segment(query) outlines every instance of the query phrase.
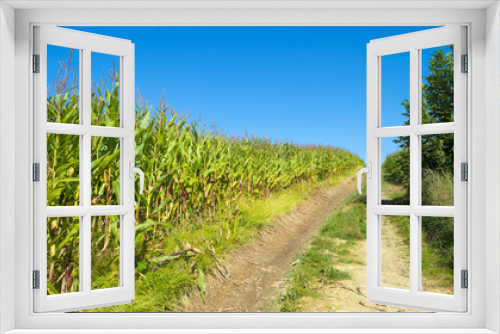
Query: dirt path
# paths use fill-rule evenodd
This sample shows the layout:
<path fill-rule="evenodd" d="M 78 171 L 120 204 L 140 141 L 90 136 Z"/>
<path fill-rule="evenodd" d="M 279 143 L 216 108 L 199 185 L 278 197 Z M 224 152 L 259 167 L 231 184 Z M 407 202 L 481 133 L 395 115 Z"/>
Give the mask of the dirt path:
<path fill-rule="evenodd" d="M 301 306 L 302 312 L 422 312 L 417 310 L 371 303 L 366 296 L 366 241 L 362 241 L 355 244 L 351 249 L 350 255 L 357 260 L 356 263 L 339 263 L 336 267 L 337 269 L 348 272 L 352 278 L 348 280 L 343 280 L 338 282 L 334 285 L 324 286 L 319 289 L 320 298 L 304 297 Z M 392 282 L 391 287 L 399 287 L 404 288 L 409 279 L 408 273 L 404 270 L 408 265 L 402 250 L 396 247 L 394 243 L 388 244 L 387 241 L 394 237 L 395 228 L 387 231 L 383 237 L 383 246 L 387 250 L 382 257 L 382 262 L 391 263 L 391 267 L 399 269 L 392 271 L 385 271 L 382 275 L 382 282 Z"/>
<path fill-rule="evenodd" d="M 318 290 L 320 298 L 305 297 L 302 301 L 301 307 L 304 312 L 423 312 L 418 310 L 371 303 L 366 296 L 366 240 L 355 243 L 350 250 L 350 254 L 356 261 L 353 263 L 339 263 L 335 268 L 347 272 L 351 275 L 351 279 L 340 281 L 333 285 L 327 286 L 323 286 Z M 382 283 L 389 287 L 409 289 L 409 245 L 404 244 L 401 239 L 397 234 L 397 227 L 388 220 L 383 222 L 382 237 Z M 388 196 L 383 194 L 382 199 L 389 202 Z M 390 192 L 398 191 L 398 189 L 391 188 Z"/>
<path fill-rule="evenodd" d="M 184 298 L 184 306 L 182 311 L 189 312 L 266 312 L 265 307 L 285 283 L 285 277 L 296 254 L 308 247 L 314 235 L 327 217 L 356 189 L 356 183 L 355 176 L 350 176 L 337 186 L 314 195 L 303 203 L 295 210 L 291 214 L 278 218 L 275 225 L 267 227 L 254 241 L 251 245 L 243 247 L 231 256 L 226 264 L 228 273 L 225 277 L 219 275 L 208 277 L 206 291 L 206 304 L 204 304 L 198 292 Z"/>

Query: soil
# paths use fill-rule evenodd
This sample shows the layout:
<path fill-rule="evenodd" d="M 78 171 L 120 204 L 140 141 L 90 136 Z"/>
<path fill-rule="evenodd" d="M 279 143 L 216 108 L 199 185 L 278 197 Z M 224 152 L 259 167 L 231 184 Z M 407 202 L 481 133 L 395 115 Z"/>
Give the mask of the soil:
<path fill-rule="evenodd" d="M 353 245 L 350 249 L 350 256 L 356 260 L 354 263 L 340 263 L 334 267 L 338 269 L 347 272 L 351 275 L 351 279 L 340 281 L 332 285 L 325 285 L 316 291 L 321 295 L 318 298 L 306 297 L 302 299 L 301 308 L 303 312 L 422 312 L 419 310 L 415 310 L 406 308 L 390 306 L 372 303 L 366 298 L 366 239 Z M 388 267 L 383 267 L 382 277 L 382 281 L 391 287 L 402 288 L 408 288 L 409 284 L 409 249 L 405 249 L 405 245 L 391 241 L 396 239 L 396 227 L 387 223 L 387 227 L 382 234 L 382 246 L 384 250 L 382 254 L 382 263 L 387 263 Z"/>
<path fill-rule="evenodd" d="M 317 290 L 319 298 L 306 297 L 302 299 L 301 308 L 303 312 L 421 312 L 423 311 L 406 308 L 371 303 L 366 296 L 366 240 L 355 243 L 350 249 L 350 256 L 354 259 L 353 263 L 339 263 L 335 268 L 350 273 L 351 279 L 340 281 L 333 285 L 324 286 Z M 388 220 L 383 220 L 382 231 L 382 266 L 381 281 L 384 286 L 396 288 L 409 289 L 409 260 L 410 252 L 409 245 L 405 244 L 397 233 L 397 227 Z M 391 185 L 382 195 L 382 200 L 389 204 L 391 195 L 404 191 L 399 186 Z"/>
<path fill-rule="evenodd" d="M 229 257 L 225 264 L 225 268 L 207 277 L 205 305 L 198 291 L 194 291 L 184 297 L 182 311 L 187 312 L 264 312 L 268 311 L 267 306 L 276 296 L 277 292 L 285 286 L 285 279 L 295 255 L 308 247 L 314 235 L 328 216 L 340 206 L 345 199 L 356 190 L 356 181 L 355 176 L 349 176 L 341 183 L 335 187 L 316 193 L 302 203 L 291 213 L 277 218 L 274 225 L 266 227 L 254 240 L 250 245 L 241 248 Z"/>
<path fill-rule="evenodd" d="M 230 256 L 225 264 L 225 268 L 207 278 L 205 305 L 198 291 L 194 291 L 184 296 L 182 312 L 264 312 L 273 311 L 274 302 L 279 292 L 285 288 L 287 275 L 291 267 L 295 255 L 307 248 L 315 234 L 326 218 L 341 205 L 344 200 L 356 190 L 356 177 L 348 177 L 340 185 L 313 195 L 291 213 L 276 219 L 276 224 L 268 227 L 256 237 L 251 245 L 243 247 Z M 332 285 L 323 285 L 320 281 L 315 288 L 320 296 L 301 298 L 301 308 L 303 312 L 422 312 L 417 310 L 371 303 L 366 296 L 366 239 L 354 244 L 350 249 L 350 257 L 355 260 L 350 263 L 339 263 L 335 268 L 349 273 L 352 278 L 340 281 Z M 395 225 L 386 224 L 382 233 L 382 262 L 384 266 L 382 274 L 382 282 L 387 282 L 388 286 L 398 288 L 409 288 L 409 246 L 400 241 Z M 389 201 L 386 195 L 383 199 Z"/>

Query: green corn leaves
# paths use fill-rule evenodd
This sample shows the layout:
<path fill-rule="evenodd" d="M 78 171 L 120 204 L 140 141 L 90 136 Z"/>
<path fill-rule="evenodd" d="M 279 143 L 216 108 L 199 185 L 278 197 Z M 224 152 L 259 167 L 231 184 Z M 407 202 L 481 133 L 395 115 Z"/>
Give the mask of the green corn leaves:
<path fill-rule="evenodd" d="M 210 225 L 221 229 L 225 226 L 236 226 L 239 219 L 238 203 L 242 201 L 250 202 L 308 181 L 321 181 L 358 165 L 361 161 L 350 152 L 333 147 L 282 143 L 256 137 L 240 138 L 219 134 L 216 129 L 212 131 L 175 113 L 162 103 L 154 112 L 148 104 L 136 104 L 136 118 L 135 147 L 136 163 L 145 173 L 144 193 L 139 195 L 137 179 L 135 198 L 136 202 L 135 251 L 138 271 L 146 271 L 155 267 L 150 262 L 169 264 L 182 256 L 168 257 L 165 249 L 171 246 L 170 233 L 174 230 L 190 230 Z M 47 204 L 52 206 L 79 205 L 79 136 L 47 135 L 48 175 Z M 48 223 L 47 238 L 50 293 L 77 291 L 78 272 L 77 267 L 79 234 L 63 218 L 53 218 Z M 116 138 L 93 137 L 91 141 L 92 156 L 91 167 L 91 200 L 93 205 L 120 205 L 120 168 L 120 140 Z M 93 263 L 92 276 L 99 288 L 115 286 L 118 279 L 120 221 L 118 217 L 96 217 L 92 221 L 92 259 Z M 98 85 L 92 95 L 92 125 L 120 126 L 118 79 L 111 89 Z M 78 124 L 78 94 L 48 97 L 48 121 L 59 122 L 62 118 Z M 205 275 L 194 261 L 198 287 L 205 299 Z M 196 247 L 208 247 L 209 241 L 202 245 Z"/>

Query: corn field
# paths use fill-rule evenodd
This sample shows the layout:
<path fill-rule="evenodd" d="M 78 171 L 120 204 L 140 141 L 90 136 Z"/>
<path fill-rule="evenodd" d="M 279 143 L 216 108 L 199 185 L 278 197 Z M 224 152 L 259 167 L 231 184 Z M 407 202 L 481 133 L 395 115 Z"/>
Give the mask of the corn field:
<path fill-rule="evenodd" d="M 187 250 L 195 253 L 204 251 L 188 244 L 177 254 L 165 254 L 164 249 L 172 230 L 183 229 L 190 230 L 202 228 L 206 225 L 217 225 L 228 233 L 237 233 L 239 214 L 238 203 L 264 199 L 271 194 L 309 182 L 325 180 L 357 166 L 360 162 L 358 157 L 347 151 L 331 147 L 276 142 L 260 137 L 238 138 L 218 133 L 177 114 L 162 102 L 156 109 L 143 102 L 136 105 L 136 118 L 135 150 L 136 164 L 145 172 L 145 188 L 141 196 L 136 187 L 136 221 L 135 232 L 136 264 L 142 262 L 168 263 Z M 49 218 L 47 223 L 48 263 L 48 294 L 56 294 L 78 291 L 79 256 L 78 251 L 79 218 Z M 79 136 L 48 134 L 47 139 L 47 206 L 79 205 Z M 92 289 L 119 286 L 119 216 L 95 217 L 92 221 Z M 93 137 L 92 142 L 92 205 L 119 205 L 120 181 L 120 143 L 118 139 Z M 110 89 L 104 84 L 94 87 L 92 98 L 93 125 L 119 125 L 118 104 L 118 81 L 116 75 Z M 78 123 L 78 91 L 67 89 L 48 97 L 48 122 Z M 136 266 L 136 272 L 141 275 L 142 267 Z"/>

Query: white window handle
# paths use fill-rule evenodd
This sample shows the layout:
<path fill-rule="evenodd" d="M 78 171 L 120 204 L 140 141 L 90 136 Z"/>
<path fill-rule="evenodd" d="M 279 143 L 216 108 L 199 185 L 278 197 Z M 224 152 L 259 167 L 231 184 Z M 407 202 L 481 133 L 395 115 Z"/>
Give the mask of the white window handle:
<path fill-rule="evenodd" d="M 367 162 L 367 167 L 365 168 L 360 169 L 357 173 L 357 187 L 359 194 L 362 194 L 361 188 L 362 176 L 363 173 L 367 173 L 367 177 L 370 178 L 371 178 L 371 162 Z"/>
<path fill-rule="evenodd" d="M 140 189 L 139 194 L 142 194 L 144 189 L 144 173 L 140 168 L 134 167 L 134 163 L 132 162 L 130 162 L 129 167 L 130 174 L 130 178 L 134 179 L 135 177 L 135 173 L 139 174 L 140 178 Z"/>

